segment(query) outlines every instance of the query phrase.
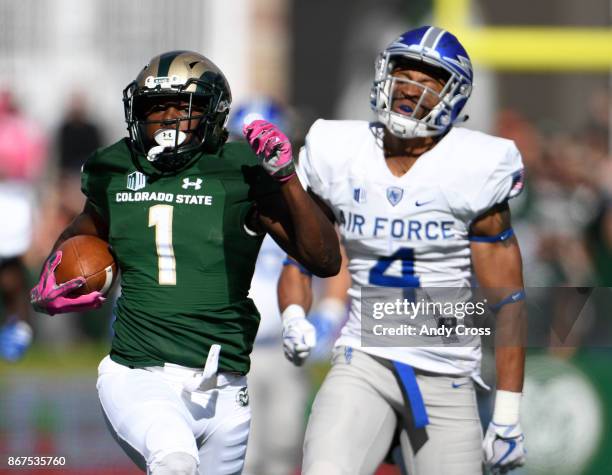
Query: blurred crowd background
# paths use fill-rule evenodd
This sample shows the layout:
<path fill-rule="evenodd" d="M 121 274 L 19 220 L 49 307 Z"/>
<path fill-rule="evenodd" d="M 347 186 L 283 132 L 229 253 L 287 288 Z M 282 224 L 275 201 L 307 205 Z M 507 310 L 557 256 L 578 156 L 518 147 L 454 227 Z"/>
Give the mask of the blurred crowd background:
<path fill-rule="evenodd" d="M 28 272 L 28 287 L 36 280 L 41 265 L 58 235 L 83 206 L 79 180 L 80 167 L 91 152 L 126 135 L 121 92 L 152 55 L 172 49 L 192 49 L 207 55 L 224 71 L 231 86 L 236 106 L 254 97 L 268 97 L 278 103 L 287 113 L 287 131 L 298 144 L 314 119 L 374 119 L 369 110 L 369 92 L 377 52 L 402 31 L 434 21 L 439 2 L 432 0 L 233 0 L 131 1 L 108 0 L 0 1 L 0 191 L 19 187 L 19 198 L 15 202 L 0 193 L 0 216 L 15 215 L 24 199 L 32 206 L 31 235 L 23 256 Z M 568 68 L 497 68 L 475 60 L 476 78 L 466 126 L 515 140 L 526 164 L 526 190 L 512 203 L 513 223 L 523 251 L 526 286 L 612 287 L 612 163 L 611 110 L 612 58 L 606 67 L 572 68 L 573 57 L 567 57 Z M 11 365 L 0 362 L 0 455 L 58 454 L 71 456 L 72 473 L 131 473 L 131 466 L 107 434 L 98 411 L 94 385 L 96 360 L 106 352 L 110 335 L 110 307 L 91 315 L 29 316 L 35 343 L 22 361 Z M 537 387 L 559 404 L 558 392 L 546 386 L 551 378 L 569 374 L 576 378 L 569 389 L 578 393 L 582 381 L 588 388 L 576 411 L 583 414 L 589 404 L 599 423 L 596 436 L 576 458 L 557 467 L 552 459 L 571 452 L 583 426 L 571 426 L 575 414 L 570 409 L 559 415 L 559 426 L 547 425 L 547 430 L 566 433 L 563 447 L 554 447 L 524 473 L 605 473 L 598 468 L 610 462 L 612 395 L 612 379 L 607 374 L 612 355 L 607 349 L 571 351 L 554 363 L 538 365 Z M 501 2 L 493 0 L 460 1 L 467 6 L 470 26 L 542 26 L 610 30 L 612 4 L 607 0 L 552 0 Z M 311 395 L 327 366 L 320 361 L 305 370 L 311 382 L 306 391 Z M 0 309 L 0 327 L 8 315 Z M 0 459 L 0 474 L 9 471 Z"/>

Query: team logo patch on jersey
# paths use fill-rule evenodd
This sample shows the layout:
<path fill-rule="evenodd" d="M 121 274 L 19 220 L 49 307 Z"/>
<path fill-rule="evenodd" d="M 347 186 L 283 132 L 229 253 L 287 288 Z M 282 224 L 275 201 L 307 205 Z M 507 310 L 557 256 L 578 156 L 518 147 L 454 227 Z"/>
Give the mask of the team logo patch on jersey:
<path fill-rule="evenodd" d="M 365 203 L 366 201 L 366 190 L 362 188 L 354 188 L 353 193 L 353 198 L 355 202 L 360 203 Z"/>
<path fill-rule="evenodd" d="M 236 396 L 236 402 L 240 405 L 238 406 L 244 407 L 249 405 L 249 398 L 248 389 L 246 386 L 241 388 L 238 392 Z"/>
<path fill-rule="evenodd" d="M 140 172 L 136 171 L 131 173 L 127 176 L 127 187 L 129 190 L 136 191 L 141 189 L 146 186 L 146 176 Z"/>
<path fill-rule="evenodd" d="M 193 186 L 195 190 L 199 190 L 201 189 L 203 180 L 200 178 L 198 178 L 194 181 L 193 182 L 188 179 L 190 178 L 184 178 L 183 181 L 182 188 L 184 189 L 188 189 Z"/>
<path fill-rule="evenodd" d="M 402 200 L 403 196 L 403 192 L 404 190 L 398 187 L 393 186 L 388 188 L 387 189 L 386 195 L 388 200 L 392 206 L 395 206 Z"/>

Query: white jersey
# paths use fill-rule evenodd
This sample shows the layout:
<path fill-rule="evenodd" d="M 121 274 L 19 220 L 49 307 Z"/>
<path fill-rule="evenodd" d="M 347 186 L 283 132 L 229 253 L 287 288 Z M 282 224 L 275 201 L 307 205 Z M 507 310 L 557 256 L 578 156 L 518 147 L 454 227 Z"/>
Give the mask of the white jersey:
<path fill-rule="evenodd" d="M 478 376 L 481 353 L 478 339 L 473 347 L 361 347 L 361 288 L 365 286 L 430 287 L 469 287 L 471 279 L 471 260 L 468 235 L 471 222 L 477 217 L 520 191 L 522 187 L 523 166 L 519 152 L 512 141 L 461 128 L 454 128 L 432 149 L 421 156 L 407 173 L 400 177 L 394 176 L 386 164 L 382 150 L 370 128 L 372 124 L 362 121 L 332 121 L 318 120 L 312 125 L 300 154 L 298 173 L 302 184 L 309 188 L 327 204 L 335 215 L 349 260 L 349 270 L 352 276 L 350 316 L 336 344 L 362 348 L 366 352 L 436 373 Z"/>
<path fill-rule="evenodd" d="M 264 239 L 258 256 L 249 294 L 261 315 L 261 320 L 256 339 L 255 344 L 280 342 L 282 328 L 276 290 L 284 259 L 287 255 L 274 241 L 268 234 Z"/>

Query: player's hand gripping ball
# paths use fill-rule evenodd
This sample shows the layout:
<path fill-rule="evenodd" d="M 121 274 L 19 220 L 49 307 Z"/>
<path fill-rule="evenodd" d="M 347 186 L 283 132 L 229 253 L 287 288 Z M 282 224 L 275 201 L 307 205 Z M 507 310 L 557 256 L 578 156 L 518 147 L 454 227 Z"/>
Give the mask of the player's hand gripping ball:
<path fill-rule="evenodd" d="M 31 301 L 34 308 L 38 311 L 52 315 L 59 313 L 78 312 L 99 308 L 105 301 L 104 295 L 109 291 L 116 278 L 117 272 L 117 266 L 106 242 L 94 236 L 81 235 L 66 240 L 49 258 L 45 264 L 39 282 L 31 291 Z"/>

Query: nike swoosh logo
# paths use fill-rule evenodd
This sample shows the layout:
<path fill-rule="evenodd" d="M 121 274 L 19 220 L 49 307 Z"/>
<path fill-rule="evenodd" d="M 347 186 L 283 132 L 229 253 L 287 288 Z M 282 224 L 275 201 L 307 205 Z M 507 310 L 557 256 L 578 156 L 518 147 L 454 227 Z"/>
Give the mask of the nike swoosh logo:
<path fill-rule="evenodd" d="M 423 206 L 432 202 L 436 200 L 432 199 L 427 201 L 422 202 L 416 201 L 415 204 L 418 207 Z"/>
<path fill-rule="evenodd" d="M 470 382 L 458 383 L 453 382 L 452 385 L 453 388 L 458 388 L 462 386 L 466 385 Z"/>
<path fill-rule="evenodd" d="M 509 446 L 506 452 L 499 460 L 494 466 L 495 467 L 501 467 L 505 459 L 513 452 L 516 447 L 516 441 L 512 440 L 506 440 L 506 441 L 509 445 Z"/>

